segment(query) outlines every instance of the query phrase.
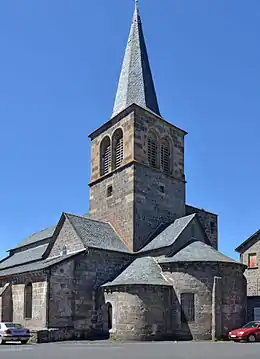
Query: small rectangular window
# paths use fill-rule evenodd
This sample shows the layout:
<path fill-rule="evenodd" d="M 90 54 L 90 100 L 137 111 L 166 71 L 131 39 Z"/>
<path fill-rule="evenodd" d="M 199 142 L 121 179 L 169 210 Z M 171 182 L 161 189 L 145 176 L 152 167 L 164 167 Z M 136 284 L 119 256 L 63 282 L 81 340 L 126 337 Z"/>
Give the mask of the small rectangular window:
<path fill-rule="evenodd" d="M 257 262 L 256 253 L 252 254 L 249 254 L 248 257 L 248 268 L 257 268 Z"/>
<path fill-rule="evenodd" d="M 107 197 L 111 197 L 113 193 L 113 189 L 112 185 L 111 185 L 107 187 Z"/>
<path fill-rule="evenodd" d="M 195 295 L 192 293 L 182 293 L 181 296 L 181 308 L 182 310 L 181 315 L 181 319 L 182 323 L 192 322 L 195 321 Z"/>

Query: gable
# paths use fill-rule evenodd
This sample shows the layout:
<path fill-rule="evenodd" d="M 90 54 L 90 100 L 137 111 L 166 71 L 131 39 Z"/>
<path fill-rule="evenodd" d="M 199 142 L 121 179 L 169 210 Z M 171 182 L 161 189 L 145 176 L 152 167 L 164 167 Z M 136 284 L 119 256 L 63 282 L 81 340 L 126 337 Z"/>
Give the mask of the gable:
<path fill-rule="evenodd" d="M 238 252 L 242 254 L 243 253 L 253 246 L 258 242 L 259 242 L 260 238 L 260 230 L 258 230 L 251 236 L 247 239 L 240 245 L 235 249 Z"/>
<path fill-rule="evenodd" d="M 67 217 L 63 214 L 54 234 L 54 237 L 48 257 L 54 257 L 62 255 L 64 247 L 66 247 L 67 253 L 68 254 L 76 252 L 81 250 L 85 248 L 84 244 L 83 243 L 78 235 Z"/>
<path fill-rule="evenodd" d="M 168 252 L 169 251 L 173 252 L 178 250 L 184 246 L 188 243 L 196 239 L 203 242 L 208 243 L 208 240 L 202 227 L 198 219 L 196 214 L 191 215 L 187 216 L 177 219 L 153 239 L 148 245 L 143 248 L 140 252 L 149 252 L 157 250 L 161 250 L 164 248 L 168 248 Z"/>

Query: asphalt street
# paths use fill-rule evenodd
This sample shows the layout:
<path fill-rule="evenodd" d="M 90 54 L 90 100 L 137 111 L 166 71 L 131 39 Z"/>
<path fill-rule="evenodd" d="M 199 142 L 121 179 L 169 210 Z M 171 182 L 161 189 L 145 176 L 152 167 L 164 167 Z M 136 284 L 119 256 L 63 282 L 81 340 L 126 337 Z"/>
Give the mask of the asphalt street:
<path fill-rule="evenodd" d="M 175 343 L 169 342 L 147 343 L 133 343 L 111 342 L 70 342 L 20 346 L 22 345 L 5 345 L 0 347 L 0 359 L 49 359 L 79 359 L 83 358 L 106 359 L 136 359 L 140 358 L 151 359 L 162 359 L 166 358 L 183 359 L 204 359 L 202 358 L 223 359 L 259 359 L 260 355 L 260 343 L 247 344 L 233 343 L 188 342 L 181 342 Z"/>

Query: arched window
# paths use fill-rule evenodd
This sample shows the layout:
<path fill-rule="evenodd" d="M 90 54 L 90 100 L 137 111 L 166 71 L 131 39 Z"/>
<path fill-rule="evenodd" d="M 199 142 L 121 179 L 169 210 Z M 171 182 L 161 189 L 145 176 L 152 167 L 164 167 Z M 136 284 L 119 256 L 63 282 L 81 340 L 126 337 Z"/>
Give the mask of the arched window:
<path fill-rule="evenodd" d="M 148 162 L 150 166 L 156 168 L 158 165 L 158 143 L 157 138 L 154 133 L 149 133 L 148 138 Z"/>
<path fill-rule="evenodd" d="M 112 307 L 111 303 L 107 303 L 107 307 L 108 323 L 108 328 L 109 330 L 112 329 Z"/>
<path fill-rule="evenodd" d="M 100 175 L 104 175 L 108 173 L 110 171 L 111 167 L 111 147 L 110 138 L 107 136 L 102 140 L 100 148 Z"/>
<path fill-rule="evenodd" d="M 113 137 L 112 141 L 113 145 L 113 157 L 112 155 L 113 161 L 113 169 L 119 168 L 122 162 L 123 162 L 124 152 L 123 147 L 124 143 L 123 142 L 123 132 L 121 129 L 117 129 L 114 134 Z"/>
<path fill-rule="evenodd" d="M 160 158 L 161 164 L 161 168 L 163 172 L 168 173 L 170 172 L 170 145 L 168 141 L 169 140 L 164 139 L 161 141 Z"/>
<path fill-rule="evenodd" d="M 24 317 L 27 319 L 31 319 L 32 317 L 32 283 L 29 283 L 25 286 L 24 291 Z"/>

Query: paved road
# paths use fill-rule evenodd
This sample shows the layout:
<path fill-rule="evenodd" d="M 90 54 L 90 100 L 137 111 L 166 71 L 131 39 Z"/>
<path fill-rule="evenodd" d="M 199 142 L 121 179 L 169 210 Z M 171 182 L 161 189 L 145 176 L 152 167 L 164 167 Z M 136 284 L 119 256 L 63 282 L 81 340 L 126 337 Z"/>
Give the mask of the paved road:
<path fill-rule="evenodd" d="M 18 345 L 6 345 L 0 347 L 0 358 L 4 359 L 80 359 L 137 359 L 141 358 L 146 359 L 166 359 L 170 358 L 179 359 L 241 359 L 259 359 L 260 355 L 260 343 L 248 344 L 199 342 L 195 343 L 190 342 L 172 343 L 166 342 L 162 343 L 140 343 L 94 342 L 69 342 L 65 343 L 58 343 L 22 346 Z"/>

